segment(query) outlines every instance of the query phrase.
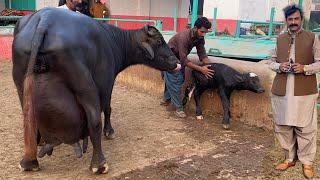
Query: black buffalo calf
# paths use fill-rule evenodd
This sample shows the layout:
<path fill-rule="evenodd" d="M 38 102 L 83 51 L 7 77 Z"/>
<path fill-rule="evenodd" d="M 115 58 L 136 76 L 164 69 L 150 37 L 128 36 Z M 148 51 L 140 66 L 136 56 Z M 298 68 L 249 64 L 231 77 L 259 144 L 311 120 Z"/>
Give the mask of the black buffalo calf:
<path fill-rule="evenodd" d="M 210 63 L 210 69 L 214 69 L 215 73 L 213 77 L 208 79 L 199 71 L 192 71 L 192 78 L 191 82 L 187 87 L 185 91 L 185 96 L 183 100 L 183 105 L 185 105 L 194 92 L 194 97 L 196 105 L 196 115 L 197 119 L 203 119 L 202 112 L 200 104 L 200 99 L 201 95 L 205 90 L 212 89 L 218 89 L 219 96 L 220 96 L 223 107 L 224 112 L 223 123 L 223 128 L 228 129 L 230 128 L 230 97 L 233 90 L 248 90 L 257 93 L 263 93 L 264 90 L 260 83 L 258 76 L 254 73 L 250 72 L 251 73 L 243 73 L 245 74 L 240 73 L 234 69 L 224 64 L 214 63 Z"/>

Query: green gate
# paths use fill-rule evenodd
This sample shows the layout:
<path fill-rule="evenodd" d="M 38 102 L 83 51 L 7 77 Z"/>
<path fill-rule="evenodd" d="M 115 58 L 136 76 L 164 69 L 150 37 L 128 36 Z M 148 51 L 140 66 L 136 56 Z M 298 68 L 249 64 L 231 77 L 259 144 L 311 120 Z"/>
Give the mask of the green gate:
<path fill-rule="evenodd" d="M 20 10 L 36 10 L 36 0 L 5 0 L 5 2 L 6 8 L 10 8 Z"/>

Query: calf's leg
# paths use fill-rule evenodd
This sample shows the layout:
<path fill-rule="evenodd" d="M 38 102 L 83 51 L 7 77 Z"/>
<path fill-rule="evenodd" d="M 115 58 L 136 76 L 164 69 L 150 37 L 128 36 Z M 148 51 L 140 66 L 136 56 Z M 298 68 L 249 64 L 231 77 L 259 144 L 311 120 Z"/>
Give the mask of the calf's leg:
<path fill-rule="evenodd" d="M 221 100 L 224 112 L 223 119 L 222 124 L 223 122 L 223 128 L 225 129 L 229 129 L 230 127 L 230 94 L 226 89 L 220 88 L 219 89 L 219 93 Z"/>
<path fill-rule="evenodd" d="M 196 118 L 199 120 L 203 119 L 202 111 L 200 102 L 202 93 L 205 91 L 203 88 L 196 86 L 195 90 L 194 91 L 194 96 L 196 107 Z"/>

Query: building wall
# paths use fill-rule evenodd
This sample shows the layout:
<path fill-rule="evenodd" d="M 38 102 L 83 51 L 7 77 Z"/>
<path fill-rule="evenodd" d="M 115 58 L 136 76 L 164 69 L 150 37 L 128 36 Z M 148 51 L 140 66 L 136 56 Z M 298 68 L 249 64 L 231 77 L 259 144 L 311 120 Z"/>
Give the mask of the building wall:
<path fill-rule="evenodd" d="M 241 0 L 239 4 L 239 14 L 238 19 L 243 20 L 261 21 L 265 21 L 269 20 L 268 12 L 270 11 L 268 8 L 268 4 L 266 0 Z"/>
<path fill-rule="evenodd" d="M 203 15 L 207 17 L 212 21 L 213 17 L 213 11 L 214 7 L 218 7 L 217 22 L 217 31 L 223 31 L 226 29 L 232 34 L 234 34 L 236 26 L 236 20 L 239 19 L 244 20 L 265 21 L 269 21 L 271 9 L 274 6 L 276 11 L 274 21 L 284 21 L 283 13 L 282 9 L 290 3 L 298 3 L 299 0 L 204 0 Z M 145 19 L 154 19 L 163 21 L 163 30 L 173 30 L 173 12 L 174 8 L 178 8 L 178 19 L 177 30 L 180 31 L 186 28 L 187 25 L 190 20 L 188 12 L 190 0 L 107 0 L 107 6 L 110 7 L 111 13 L 111 17 L 116 18 Z M 44 7 L 51 6 L 56 7 L 58 3 L 58 0 L 36 0 L 36 10 L 40 9 Z M 127 29 L 140 28 L 144 23 L 120 23 L 120 27 Z M 306 17 L 308 19 L 310 12 L 311 4 L 312 0 L 304 0 L 303 5 Z M 0 10 L 1 8 L 1 2 L 5 0 L 0 0 Z"/>
<path fill-rule="evenodd" d="M 133 16 L 149 16 L 150 2 L 150 0 L 110 0 L 108 1 L 111 11 L 112 15 L 116 15 Z"/>
<path fill-rule="evenodd" d="M 164 30 L 168 31 L 173 30 L 173 16 L 174 8 L 177 8 L 178 11 L 177 30 L 180 31 L 183 29 L 185 29 L 188 23 L 188 15 L 189 1 L 183 0 L 124 0 L 108 0 L 107 2 L 111 12 L 111 17 L 116 18 L 140 19 L 162 20 L 163 24 L 162 25 Z M 142 27 L 145 24 L 141 23 L 119 23 L 120 27 L 127 29 L 133 29 Z"/>
<path fill-rule="evenodd" d="M 203 15 L 209 18 L 213 18 L 213 10 L 216 6 L 218 10 L 217 15 L 217 17 L 218 19 L 235 20 L 238 18 L 239 10 L 239 1 L 241 0 L 205 0 L 204 3 L 203 11 Z"/>
<path fill-rule="evenodd" d="M 203 11 L 203 15 L 212 21 L 213 17 L 213 10 L 216 6 L 217 8 L 217 32 L 227 31 L 231 34 L 235 34 L 236 28 L 236 20 L 238 19 L 239 13 L 239 2 L 242 0 L 227 0 L 229 1 L 223 0 L 205 0 L 204 3 Z"/>
<path fill-rule="evenodd" d="M 270 1 L 269 2 L 268 9 L 271 9 L 273 7 L 275 7 L 275 15 L 274 20 L 280 22 L 278 21 L 283 21 L 285 20 L 283 12 L 283 8 L 287 6 L 290 2 L 287 0 L 272 0 Z M 268 14 L 270 17 L 270 10 L 269 10 Z"/>
<path fill-rule="evenodd" d="M 229 1 L 223 0 L 204 0 L 204 16 L 211 18 L 213 18 L 213 8 L 216 7 L 218 8 L 218 13 L 217 18 L 220 19 L 236 20 L 239 19 L 244 20 L 265 21 L 269 21 L 271 9 L 271 7 L 276 7 L 276 14 L 275 19 L 278 21 L 282 21 L 283 17 L 282 9 L 289 4 L 288 0 L 272 0 L 268 1 L 264 0 L 227 0 Z"/>
<path fill-rule="evenodd" d="M 57 7 L 58 5 L 59 0 L 36 0 L 36 8 L 37 10 L 41 9 L 45 7 Z"/>
<path fill-rule="evenodd" d="M 0 0 L 0 12 L 5 9 L 5 0 Z"/>

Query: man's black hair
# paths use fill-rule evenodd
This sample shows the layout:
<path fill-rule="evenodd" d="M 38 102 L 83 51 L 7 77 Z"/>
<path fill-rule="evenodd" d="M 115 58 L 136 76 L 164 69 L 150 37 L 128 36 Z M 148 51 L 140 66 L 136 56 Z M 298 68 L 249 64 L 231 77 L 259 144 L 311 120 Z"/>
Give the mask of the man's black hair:
<path fill-rule="evenodd" d="M 62 5 L 66 4 L 66 0 L 59 0 L 58 6 L 62 6 Z"/>
<path fill-rule="evenodd" d="M 291 15 L 298 11 L 299 11 L 301 18 L 302 20 L 304 15 L 303 11 L 298 5 L 294 4 L 292 5 L 290 5 L 286 7 L 283 9 L 285 16 L 286 19 Z"/>
<path fill-rule="evenodd" d="M 207 28 L 205 29 L 209 29 L 211 28 L 211 24 L 207 18 L 205 17 L 202 17 L 198 18 L 195 22 L 195 24 L 193 25 L 199 29 L 202 27 Z"/>

